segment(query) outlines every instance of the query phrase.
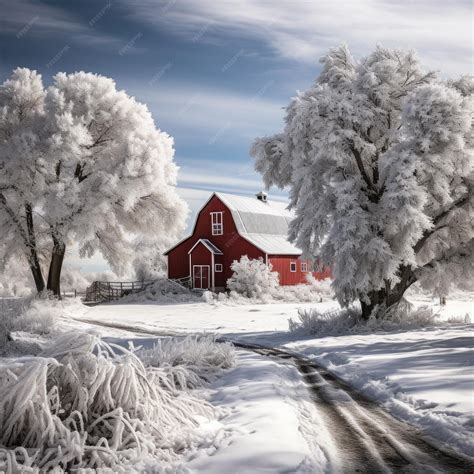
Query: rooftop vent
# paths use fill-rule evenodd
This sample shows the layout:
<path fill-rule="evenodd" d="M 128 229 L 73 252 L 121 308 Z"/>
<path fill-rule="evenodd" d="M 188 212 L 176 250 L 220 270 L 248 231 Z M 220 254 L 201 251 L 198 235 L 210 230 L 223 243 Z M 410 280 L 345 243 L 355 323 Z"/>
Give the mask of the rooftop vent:
<path fill-rule="evenodd" d="M 263 202 L 267 202 L 268 194 L 266 192 L 262 191 L 260 191 L 260 192 L 256 194 L 257 199 Z"/>

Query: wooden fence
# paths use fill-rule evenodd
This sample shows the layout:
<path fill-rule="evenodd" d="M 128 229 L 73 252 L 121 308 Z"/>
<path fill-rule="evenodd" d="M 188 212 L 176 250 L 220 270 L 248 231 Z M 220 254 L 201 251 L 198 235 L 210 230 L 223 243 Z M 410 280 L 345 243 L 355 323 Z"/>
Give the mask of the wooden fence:
<path fill-rule="evenodd" d="M 120 282 L 111 282 L 95 281 L 87 288 L 84 301 L 87 302 L 102 302 L 116 300 L 133 293 L 137 293 L 143 291 L 148 286 L 160 280 L 150 280 L 146 281 Z M 181 279 L 171 280 L 183 286 L 189 286 L 190 280 L 189 278 L 183 278 Z"/>

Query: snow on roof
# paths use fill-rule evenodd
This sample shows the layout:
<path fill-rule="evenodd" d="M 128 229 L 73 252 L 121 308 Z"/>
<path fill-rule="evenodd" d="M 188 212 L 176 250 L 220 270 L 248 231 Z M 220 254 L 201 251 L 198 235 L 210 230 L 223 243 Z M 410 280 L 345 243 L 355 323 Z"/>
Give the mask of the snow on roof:
<path fill-rule="evenodd" d="M 241 235 L 261 250 L 268 254 L 300 255 L 301 251 L 287 240 L 288 226 L 294 215 L 287 207 L 286 203 L 270 200 L 264 202 L 254 197 L 248 197 L 229 194 L 220 192 L 215 194 L 230 210 L 233 216 L 235 224 L 240 235 Z"/>
<path fill-rule="evenodd" d="M 299 256 L 302 252 L 290 242 L 288 240 L 286 236 L 278 235 L 266 234 L 248 233 L 241 236 L 243 237 L 265 253 L 275 255 L 292 255 Z"/>
<path fill-rule="evenodd" d="M 199 239 L 193 246 L 189 251 L 188 254 L 191 253 L 198 244 L 201 243 L 212 253 L 216 255 L 223 255 L 223 253 L 211 242 L 207 239 Z"/>
<path fill-rule="evenodd" d="M 231 210 L 237 229 L 242 233 L 252 233 L 282 235 L 286 236 L 288 232 L 288 225 L 294 215 L 286 209 L 286 204 L 281 202 L 271 201 L 262 202 L 260 199 L 223 193 L 215 193 L 218 198 Z"/>

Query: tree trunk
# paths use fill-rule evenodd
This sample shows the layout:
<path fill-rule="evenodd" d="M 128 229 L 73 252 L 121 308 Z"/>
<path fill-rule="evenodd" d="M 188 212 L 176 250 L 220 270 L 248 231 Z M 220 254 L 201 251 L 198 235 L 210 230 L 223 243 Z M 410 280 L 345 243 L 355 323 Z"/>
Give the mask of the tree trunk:
<path fill-rule="evenodd" d="M 35 283 L 38 293 L 43 291 L 45 289 L 45 285 L 44 278 L 42 273 L 36 246 L 36 238 L 34 229 L 33 214 L 31 204 L 27 203 L 25 206 L 25 213 L 27 233 L 28 245 L 28 261 Z"/>
<path fill-rule="evenodd" d="M 386 283 L 386 287 L 375 291 L 370 292 L 366 295 L 366 299 L 360 298 L 360 301 L 362 313 L 362 318 L 367 321 L 377 306 L 382 307 L 386 310 L 395 306 L 401 301 L 405 292 L 417 279 L 411 267 L 402 266 L 398 272 L 400 281 L 392 288 L 388 281 Z M 375 315 L 377 317 L 381 314 L 377 312 Z"/>
<path fill-rule="evenodd" d="M 38 293 L 42 292 L 45 288 L 45 284 L 43 276 L 37 255 L 35 251 L 31 251 L 29 257 L 29 266 L 33 276 L 36 287 Z"/>
<path fill-rule="evenodd" d="M 369 319 L 376 307 L 386 303 L 387 298 L 387 294 L 385 290 L 386 289 L 382 289 L 377 291 L 373 291 L 367 294 L 367 300 L 360 299 L 361 308 L 362 312 L 362 319 L 367 320 Z"/>
<path fill-rule="evenodd" d="M 48 290 L 53 292 L 54 295 L 61 299 L 60 281 L 62 266 L 64 258 L 66 248 L 64 243 L 57 236 L 53 235 L 53 248 L 49 270 L 48 276 L 47 287 Z"/>

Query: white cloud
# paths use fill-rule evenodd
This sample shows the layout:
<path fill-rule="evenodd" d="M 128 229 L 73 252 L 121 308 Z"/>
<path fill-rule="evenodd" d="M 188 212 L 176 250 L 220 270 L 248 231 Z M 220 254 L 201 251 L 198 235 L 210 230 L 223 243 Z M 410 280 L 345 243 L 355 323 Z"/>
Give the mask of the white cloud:
<path fill-rule="evenodd" d="M 467 73 L 466 69 L 472 60 L 472 5 L 470 1 L 458 0 L 448 1 L 412 0 L 324 0 L 312 1 L 302 0 L 273 2 L 265 0 L 227 0 L 219 3 L 208 0 L 185 0 L 180 2 L 168 0 L 162 8 L 157 7 L 156 0 L 142 0 L 133 4 L 127 3 L 135 16 L 143 21 L 150 22 L 176 33 L 192 37 L 206 25 L 212 24 L 204 34 L 219 36 L 231 35 L 256 39 L 265 42 L 278 54 L 286 58 L 314 62 L 331 47 L 346 41 L 357 56 L 365 54 L 378 43 L 391 47 L 416 48 L 428 66 L 452 75 Z"/>
<path fill-rule="evenodd" d="M 224 90 L 215 89 L 213 90 L 181 84 L 168 85 L 164 84 L 155 85 L 152 81 L 146 88 L 143 84 L 126 88 L 135 94 L 139 100 L 145 102 L 154 112 L 155 120 L 158 126 L 166 130 L 166 126 L 177 127 L 188 135 L 197 134 L 211 145 L 222 141 L 227 142 L 240 142 L 244 139 L 250 142 L 257 136 L 274 133 L 275 129 L 281 128 L 284 115 L 284 108 L 280 102 L 264 97 L 271 89 L 273 82 L 269 81 L 256 85 L 254 93 L 243 95 Z"/>

